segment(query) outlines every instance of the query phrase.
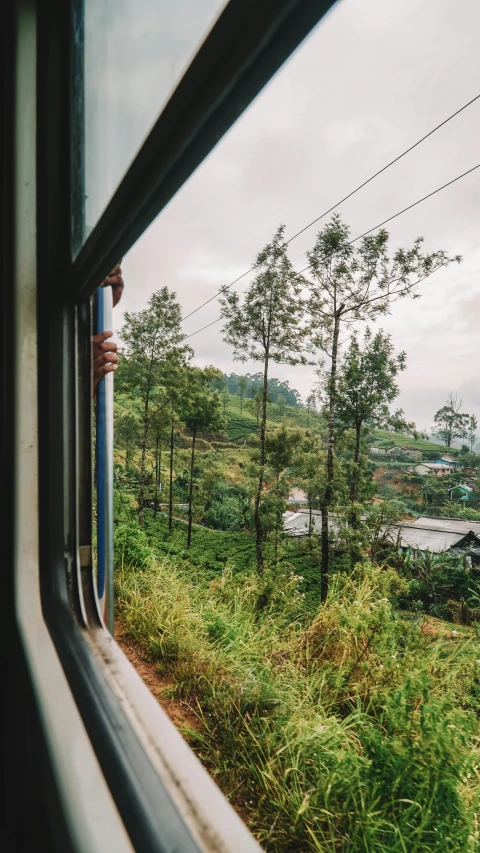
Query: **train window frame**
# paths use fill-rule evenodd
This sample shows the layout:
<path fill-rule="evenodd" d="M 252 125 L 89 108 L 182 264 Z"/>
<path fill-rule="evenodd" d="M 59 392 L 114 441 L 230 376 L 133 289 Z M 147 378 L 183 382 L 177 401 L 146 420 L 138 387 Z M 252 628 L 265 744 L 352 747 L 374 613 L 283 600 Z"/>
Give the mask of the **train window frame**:
<path fill-rule="evenodd" d="M 86 242 L 80 247 L 83 237 L 83 0 L 53 0 L 49 3 L 25 2 L 38 11 L 36 199 L 38 386 L 38 498 L 40 587 L 43 616 L 76 705 L 114 801 L 134 848 L 144 851 L 256 851 L 259 846 L 198 761 L 105 628 L 97 609 L 92 562 L 91 331 L 90 297 L 117 260 L 126 253 L 269 80 L 335 2 L 327 0 L 230 0 L 189 66 Z"/>

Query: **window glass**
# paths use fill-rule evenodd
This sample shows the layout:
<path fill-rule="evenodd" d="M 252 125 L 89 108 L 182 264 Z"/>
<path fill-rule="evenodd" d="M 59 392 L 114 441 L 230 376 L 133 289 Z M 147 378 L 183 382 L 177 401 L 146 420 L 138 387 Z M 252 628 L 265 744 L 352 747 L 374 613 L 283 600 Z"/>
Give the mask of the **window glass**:
<path fill-rule="evenodd" d="M 86 227 L 84 239 L 97 221 L 176 85 L 225 5 L 224 0 L 109 0 L 85 0 L 85 161 Z"/>

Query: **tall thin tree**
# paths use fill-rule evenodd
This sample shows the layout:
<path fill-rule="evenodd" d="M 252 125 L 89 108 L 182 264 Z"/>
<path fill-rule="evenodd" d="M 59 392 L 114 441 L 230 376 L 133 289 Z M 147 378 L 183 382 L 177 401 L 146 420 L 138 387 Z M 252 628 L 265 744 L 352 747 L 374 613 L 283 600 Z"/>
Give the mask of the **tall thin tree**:
<path fill-rule="evenodd" d="M 248 385 L 248 378 L 245 376 L 240 376 L 238 380 L 238 393 L 240 397 L 240 414 L 244 413 L 243 412 L 243 403 L 244 397 L 246 393 Z"/>
<path fill-rule="evenodd" d="M 458 393 L 450 392 L 447 401 L 446 405 L 437 411 L 434 417 L 435 429 L 434 427 L 435 435 L 443 441 L 447 447 L 451 447 L 452 443 L 455 439 L 464 437 L 468 429 L 468 423 L 469 415 L 465 414 L 460 411 L 463 403 L 462 398 L 459 398 Z"/>
<path fill-rule="evenodd" d="M 258 481 L 254 502 L 254 519 L 256 534 L 256 553 L 258 570 L 262 571 L 264 563 L 262 543 L 263 534 L 260 509 L 265 467 L 265 446 L 269 365 L 271 361 L 293 365 L 307 362 L 305 353 L 306 345 L 305 331 L 303 326 L 304 308 L 301 298 L 301 279 L 295 272 L 289 259 L 284 239 L 284 226 L 280 226 L 269 244 L 258 254 L 255 265 L 256 274 L 246 293 L 242 305 L 238 293 L 231 292 L 221 300 L 222 318 L 226 321 L 223 331 L 224 340 L 233 347 L 234 358 L 241 361 L 253 360 L 263 363 L 263 379 L 261 393 L 260 446 L 260 456 L 258 472 Z"/>
<path fill-rule="evenodd" d="M 120 336 L 123 343 L 120 364 L 116 379 L 117 387 L 139 402 L 138 411 L 141 424 L 141 444 L 140 483 L 138 507 L 139 523 L 142 527 L 145 501 L 146 465 L 146 457 L 151 417 L 157 406 L 162 393 L 162 370 L 169 355 L 181 342 L 183 334 L 180 328 L 181 318 L 181 310 L 174 294 L 165 287 L 150 296 L 147 309 L 134 313 L 126 312 Z"/>
<path fill-rule="evenodd" d="M 335 412 L 336 408 L 338 359 L 341 331 L 352 327 L 354 323 L 366 322 L 388 313 L 393 302 L 406 297 L 416 297 L 419 283 L 439 269 L 454 261 L 461 262 L 460 256 L 450 257 L 444 250 L 425 254 L 422 250 L 423 238 L 417 238 L 410 249 L 399 248 L 389 257 L 388 250 L 389 234 L 383 228 L 375 234 L 364 236 L 356 248 L 350 238 L 350 230 L 337 214 L 319 233 L 312 249 L 307 255 L 310 267 L 309 295 L 308 306 L 312 324 L 312 338 L 314 345 L 324 351 L 330 359 L 328 378 L 328 434 L 325 490 L 321 504 L 322 528 L 321 600 L 325 601 L 328 590 L 328 578 L 330 562 L 329 521 L 328 516 L 334 497 Z"/>
<path fill-rule="evenodd" d="M 188 502 L 188 518 L 187 549 L 191 546 L 193 514 L 193 499 L 195 460 L 196 439 L 199 432 L 207 430 L 215 432 L 223 428 L 225 421 L 220 412 L 220 401 L 217 393 L 212 393 L 208 390 L 214 376 L 217 372 L 214 368 L 207 368 L 203 371 L 198 368 L 192 368 L 187 372 L 186 392 L 182 403 L 183 419 L 187 429 L 191 432 L 192 438 L 190 465 L 190 476 Z"/>
<path fill-rule="evenodd" d="M 362 430 L 366 422 L 374 424 L 384 417 L 385 408 L 398 396 L 399 390 L 395 380 L 399 372 L 405 370 L 406 356 L 403 351 L 395 357 L 391 338 L 380 329 L 374 337 L 367 328 L 362 346 L 355 335 L 352 339 L 339 372 L 337 408 L 337 418 L 344 426 L 353 428 L 355 435 L 354 455 L 350 479 L 349 500 L 352 507 L 350 514 L 350 524 L 355 528 L 358 522 L 357 513 L 354 506 L 357 500 L 360 475 L 360 453 Z"/>

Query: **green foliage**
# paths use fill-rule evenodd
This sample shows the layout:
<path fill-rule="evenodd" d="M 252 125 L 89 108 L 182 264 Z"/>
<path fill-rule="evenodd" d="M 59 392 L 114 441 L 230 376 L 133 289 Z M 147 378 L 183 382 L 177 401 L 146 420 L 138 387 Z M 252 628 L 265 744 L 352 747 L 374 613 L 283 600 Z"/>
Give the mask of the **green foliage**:
<path fill-rule="evenodd" d="M 256 274 L 246 293 L 242 305 L 237 293 L 230 291 L 221 301 L 221 316 L 226 321 L 223 330 L 224 341 L 232 347 L 234 358 L 241 361 L 252 360 L 260 362 L 263 368 L 263 382 L 254 399 L 254 413 L 260 428 L 260 456 L 254 506 L 254 519 L 256 535 L 257 570 L 262 571 L 264 561 L 262 547 L 264 528 L 260 515 L 260 505 L 264 477 L 269 365 L 271 361 L 291 365 L 307 363 L 306 352 L 306 328 L 303 322 L 305 312 L 301 298 L 302 279 L 295 272 L 288 256 L 288 248 L 284 240 L 284 226 L 280 226 L 270 243 L 258 254 L 255 265 Z"/>
<path fill-rule="evenodd" d="M 434 416 L 435 430 L 435 434 L 450 448 L 451 444 L 457 438 L 466 438 L 473 431 L 473 443 L 475 439 L 476 419 L 472 420 L 472 416 L 460 412 L 462 401 L 457 394 L 450 392 L 446 405 L 436 412 Z"/>
<path fill-rule="evenodd" d="M 406 367 L 406 356 L 404 352 L 394 357 L 394 350 L 390 336 L 379 330 L 374 337 L 367 328 L 362 347 L 356 336 L 353 336 L 342 363 L 338 379 L 337 418 L 347 426 L 361 428 L 365 422 L 372 424 L 385 419 L 385 409 L 398 395 L 399 391 L 396 381 L 397 374 Z"/>
<path fill-rule="evenodd" d="M 428 614 L 445 619 L 452 619 L 455 614 L 454 602 L 464 602 L 471 607 L 476 607 L 476 601 L 480 592 L 480 572 L 467 566 L 464 557 L 448 553 L 436 554 L 428 552 L 415 558 L 409 555 L 396 555 L 395 561 L 400 574 L 409 581 L 408 590 L 402 601 L 403 606 L 410 606 L 414 603 L 420 603 L 422 611 Z"/>
<path fill-rule="evenodd" d="M 332 581 L 327 601 L 310 624 L 301 627 L 291 616 L 298 608 L 300 578 L 287 570 L 276 577 L 234 572 L 227 566 L 215 577 L 176 556 L 161 560 L 140 573 L 125 565 L 117 574 L 117 603 L 125 629 L 169 672 L 175 693 L 199 713 L 199 730 L 188 732 L 192 744 L 226 793 L 239 808 L 267 853 L 324 851 L 328 853 L 470 853 L 478 849 L 476 812 L 479 785 L 478 714 L 480 710 L 480 643 L 473 639 L 452 651 L 445 642 L 433 642 L 419 631 L 416 622 L 401 617 L 392 605 L 406 585 L 392 570 L 358 568 L 352 577 L 338 575 Z"/>
<path fill-rule="evenodd" d="M 140 569 L 145 569 L 151 566 L 152 562 L 152 552 L 146 534 L 138 525 L 134 520 L 128 523 L 116 524 L 114 534 L 114 551 L 115 567 L 131 566 Z"/>
<path fill-rule="evenodd" d="M 146 459 L 148 439 L 153 419 L 174 399 L 169 385 L 178 385 L 178 377 L 193 351 L 188 347 L 179 347 L 183 337 L 180 327 L 181 311 L 175 295 L 165 287 L 150 296 L 147 309 L 134 313 L 126 312 L 120 334 L 123 344 L 122 353 L 116 378 L 118 389 L 133 399 L 141 434 L 141 458 L 139 476 L 139 495 L 138 499 L 139 521 L 142 526 L 145 501 L 145 488 L 147 481 Z M 156 425 L 157 433 L 161 428 L 157 420 Z M 173 376 L 176 381 L 172 383 Z"/>
<path fill-rule="evenodd" d="M 230 417 L 227 422 L 226 430 L 229 439 L 233 441 L 238 441 L 247 438 L 250 434 L 258 432 L 258 423 L 252 418 L 245 416 L 238 416 L 236 417 Z"/>
<path fill-rule="evenodd" d="M 243 398 L 253 399 L 258 391 L 262 389 L 263 385 L 263 375 L 259 373 L 253 375 L 249 374 L 241 376 L 232 373 L 229 375 L 223 374 L 221 380 L 214 382 L 212 387 L 217 390 L 221 390 L 223 381 L 230 395 L 236 395 Z M 298 407 L 301 403 L 301 394 L 295 389 L 291 389 L 288 381 L 283 382 L 275 378 L 268 379 L 268 394 L 273 404 L 276 403 L 279 397 L 283 397 L 286 405 L 290 407 Z"/>

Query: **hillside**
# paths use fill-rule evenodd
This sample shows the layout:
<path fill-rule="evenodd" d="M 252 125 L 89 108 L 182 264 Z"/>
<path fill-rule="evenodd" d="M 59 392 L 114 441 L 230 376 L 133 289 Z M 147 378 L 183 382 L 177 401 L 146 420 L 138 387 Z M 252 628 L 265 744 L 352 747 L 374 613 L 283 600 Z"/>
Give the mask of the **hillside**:
<path fill-rule="evenodd" d="M 412 435 L 406 435 L 402 433 L 395 433 L 380 429 L 372 428 L 371 437 L 374 440 L 369 443 L 382 447 L 389 447 L 395 445 L 401 447 L 407 446 L 416 448 L 420 451 L 427 451 L 438 450 L 447 451 L 451 454 L 456 455 L 460 451 L 456 448 L 448 448 L 435 440 L 427 440 L 413 437 Z"/>
<path fill-rule="evenodd" d="M 289 428 L 309 428 L 316 431 L 321 429 L 324 422 L 322 416 L 317 412 L 308 412 L 300 406 L 280 406 L 271 402 L 267 410 L 267 430 L 272 430 L 278 427 L 284 420 Z M 241 413 L 241 402 L 239 396 L 229 395 L 224 410 L 227 421 L 226 431 L 230 440 L 235 441 L 242 440 L 258 430 L 257 420 L 250 409 L 251 400 L 243 400 L 243 409 Z"/>

